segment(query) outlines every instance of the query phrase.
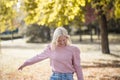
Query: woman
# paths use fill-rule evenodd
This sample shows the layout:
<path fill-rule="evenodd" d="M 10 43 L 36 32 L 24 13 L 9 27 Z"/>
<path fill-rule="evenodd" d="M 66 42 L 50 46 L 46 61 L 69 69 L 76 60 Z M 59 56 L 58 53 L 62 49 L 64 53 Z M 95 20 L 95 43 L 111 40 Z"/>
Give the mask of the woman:
<path fill-rule="evenodd" d="M 71 44 L 71 40 L 66 29 L 62 27 L 58 27 L 55 31 L 53 35 L 53 38 L 51 43 L 39 54 L 32 58 L 27 60 L 24 64 L 19 67 L 18 70 L 22 70 L 25 67 L 41 61 L 45 59 L 50 58 L 50 62 L 52 69 L 53 73 L 51 77 L 50 76 L 50 80 L 73 80 L 73 73 L 76 73 L 77 75 L 78 80 L 83 80 L 83 76 L 82 69 L 80 63 L 80 52 L 79 48 L 76 47 Z"/>

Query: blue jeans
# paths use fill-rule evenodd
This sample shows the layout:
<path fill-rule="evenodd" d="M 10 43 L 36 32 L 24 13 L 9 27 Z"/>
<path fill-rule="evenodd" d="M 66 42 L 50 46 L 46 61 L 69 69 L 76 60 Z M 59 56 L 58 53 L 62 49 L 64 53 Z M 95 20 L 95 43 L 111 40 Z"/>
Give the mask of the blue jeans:
<path fill-rule="evenodd" d="M 53 72 L 52 77 L 51 75 L 50 80 L 73 80 L 73 73 L 57 73 Z"/>

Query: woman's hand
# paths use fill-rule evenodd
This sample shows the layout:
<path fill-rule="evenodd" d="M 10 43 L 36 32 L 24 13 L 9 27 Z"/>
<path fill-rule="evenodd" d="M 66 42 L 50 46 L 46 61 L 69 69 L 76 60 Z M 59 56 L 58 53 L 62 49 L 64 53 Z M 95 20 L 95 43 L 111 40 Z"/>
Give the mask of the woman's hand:
<path fill-rule="evenodd" d="M 18 70 L 22 70 L 25 66 L 25 64 L 21 65 L 18 69 Z"/>

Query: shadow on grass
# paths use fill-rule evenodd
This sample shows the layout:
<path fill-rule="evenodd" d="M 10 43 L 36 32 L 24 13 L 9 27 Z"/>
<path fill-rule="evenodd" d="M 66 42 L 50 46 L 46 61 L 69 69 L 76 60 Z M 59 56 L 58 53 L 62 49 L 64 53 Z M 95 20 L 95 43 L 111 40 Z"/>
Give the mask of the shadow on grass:
<path fill-rule="evenodd" d="M 98 59 L 96 62 L 96 60 L 91 62 L 89 61 L 84 62 L 86 61 L 81 62 L 87 65 L 82 65 L 83 69 L 89 70 L 90 74 L 90 75 L 85 76 L 85 80 L 120 80 L 120 78 L 119 71 L 116 70 L 120 69 L 120 60 L 112 60 Z M 114 71 L 109 71 L 109 70 L 113 70 Z"/>
<path fill-rule="evenodd" d="M 83 68 L 102 68 L 106 67 L 113 68 L 120 68 L 120 60 L 110 60 L 112 61 L 108 60 L 100 59 L 98 61 L 94 62 L 87 62 L 83 61 L 83 63 L 87 64 L 86 65 L 82 65 Z"/>
<path fill-rule="evenodd" d="M 23 45 L 13 45 L 15 46 L 9 45 L 2 45 L 2 48 L 6 48 L 13 49 L 34 49 L 38 48 L 38 46 L 32 45 L 27 46 Z"/>
<path fill-rule="evenodd" d="M 10 40 L 20 39 L 24 37 L 22 36 L 12 36 L 14 37 L 10 36 L 8 37 L 0 37 L 0 39 L 5 41 Z"/>
<path fill-rule="evenodd" d="M 119 54 L 110 53 L 109 55 L 113 56 L 117 58 L 120 58 L 120 54 L 118 53 Z"/>
<path fill-rule="evenodd" d="M 100 77 L 92 75 L 88 76 L 86 76 L 88 77 L 84 79 L 87 80 L 120 80 L 120 76 L 118 75 L 112 75 L 112 76 L 108 74 L 109 75 L 98 76 Z"/>

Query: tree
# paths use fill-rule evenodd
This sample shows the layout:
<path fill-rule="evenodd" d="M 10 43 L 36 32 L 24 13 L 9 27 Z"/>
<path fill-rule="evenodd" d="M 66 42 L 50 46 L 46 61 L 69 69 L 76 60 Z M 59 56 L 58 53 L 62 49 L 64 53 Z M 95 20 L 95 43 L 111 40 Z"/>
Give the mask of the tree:
<path fill-rule="evenodd" d="M 92 0 L 93 7 L 96 11 L 96 13 L 98 16 L 100 27 L 101 34 L 101 38 L 102 52 L 104 53 L 108 53 L 109 54 L 110 53 L 109 46 L 109 42 L 108 39 L 109 41 L 108 36 L 108 31 L 107 20 L 106 15 L 107 17 L 106 13 L 108 13 L 108 11 L 112 9 L 114 6 L 113 2 L 114 4 L 114 0 L 94 0 L 93 2 Z"/>
<path fill-rule="evenodd" d="M 14 9 L 15 5 L 17 2 L 17 0 L 11 0 L 13 1 L 9 0 L 0 0 L 0 33 L 4 32 L 6 30 L 14 30 L 15 29 L 14 22 L 15 18 L 17 15 L 16 14 L 16 10 Z"/>
<path fill-rule="evenodd" d="M 30 25 L 27 27 L 25 35 L 30 39 L 26 41 L 32 43 L 38 43 L 50 41 L 51 35 L 50 37 L 50 32 L 49 27 L 43 26 L 41 26 L 37 24 L 34 24 Z"/>
<path fill-rule="evenodd" d="M 16 29 L 16 26 L 15 28 L 14 23 L 16 15 L 16 10 L 14 9 L 17 2 L 17 0 L 0 0 L 0 36 L 1 34 L 1 33 L 7 30 L 11 31 Z M 0 38 L 0 43 L 1 41 L 1 36 Z M 1 49 L 1 43 L 0 45 L 0 49 Z M 0 52 L 1 52 L 2 51 L 0 51 Z"/>
<path fill-rule="evenodd" d="M 92 37 L 93 33 L 92 32 L 93 28 L 92 30 L 93 26 L 93 22 L 95 21 L 96 17 L 94 13 L 95 11 L 95 9 L 93 9 L 91 4 L 89 3 L 88 3 L 85 8 L 86 8 L 85 17 L 85 24 L 86 24 L 88 28 L 90 33 L 89 32 L 90 36 L 91 40 L 90 38 L 91 42 L 93 42 L 93 35 Z"/>
<path fill-rule="evenodd" d="M 45 26 L 53 27 L 64 26 L 68 25 L 74 18 L 75 17 L 77 16 L 79 18 L 80 17 L 81 17 L 83 18 L 78 20 L 83 20 L 84 20 L 84 16 L 83 14 L 81 15 L 82 10 L 79 9 L 80 4 L 82 3 L 83 6 L 86 3 L 82 2 L 77 1 L 79 0 L 75 1 L 73 0 L 69 1 L 61 0 L 62 1 L 52 0 L 51 1 L 49 0 L 24 0 L 23 2 L 22 0 L 22 5 L 21 7 L 24 11 L 25 15 L 25 19 L 24 19 L 26 23 L 26 24 L 30 25 L 31 24 L 35 24 L 37 23 L 38 25 Z M 67 3 L 68 5 L 65 4 Z M 79 17 L 78 15 L 79 12 Z M 74 16 L 75 14 L 76 16 Z M 77 21 L 79 22 L 81 21 Z"/>
<path fill-rule="evenodd" d="M 83 14 L 81 14 L 82 11 L 80 7 L 85 6 L 85 2 L 84 0 L 78 1 L 80 0 L 34 0 L 36 1 L 32 0 L 24 0 L 24 3 L 23 1 L 24 6 L 23 8 L 25 12 L 27 12 L 25 19 L 25 21 L 27 24 L 31 24 L 36 23 L 40 25 L 54 26 L 58 26 L 67 25 L 72 21 L 73 21 L 76 16 L 78 16 L 78 17 L 82 19 L 80 20 L 84 20 Z"/>
<path fill-rule="evenodd" d="M 23 2 L 25 5 L 23 9 L 27 12 L 27 14 L 25 20 L 26 23 L 31 24 L 36 23 L 40 25 L 55 26 L 55 27 L 60 26 L 67 25 L 74 21 L 77 18 L 79 18 L 80 21 L 85 21 L 84 18 L 84 8 L 85 8 L 87 4 L 92 4 L 92 6 L 95 10 L 98 16 L 100 27 L 101 32 L 102 52 L 105 53 L 110 53 L 109 46 L 108 38 L 107 25 L 106 13 L 113 8 L 115 8 L 114 12 L 116 17 L 119 18 L 119 0 L 24 0 L 24 2 Z"/>

